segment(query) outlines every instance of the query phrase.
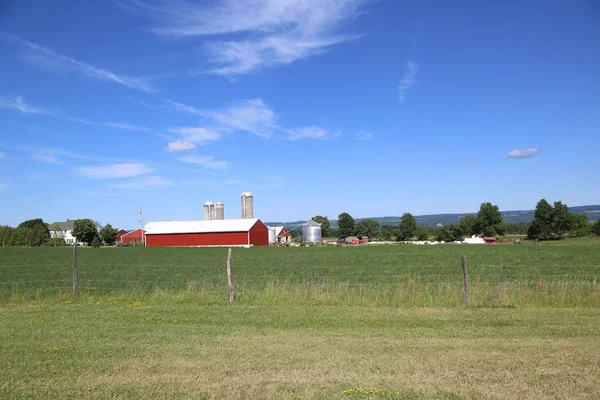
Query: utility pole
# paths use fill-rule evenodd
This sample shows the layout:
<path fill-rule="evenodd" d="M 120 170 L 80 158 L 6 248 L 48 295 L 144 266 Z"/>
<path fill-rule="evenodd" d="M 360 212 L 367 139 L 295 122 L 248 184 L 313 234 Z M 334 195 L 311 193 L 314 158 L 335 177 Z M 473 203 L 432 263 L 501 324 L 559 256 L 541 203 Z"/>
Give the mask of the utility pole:
<path fill-rule="evenodd" d="M 142 205 L 140 201 L 138 209 L 139 217 L 140 217 L 139 222 L 141 223 L 142 239 L 142 244 L 145 248 L 145 244 L 144 225 L 143 220 Z"/>

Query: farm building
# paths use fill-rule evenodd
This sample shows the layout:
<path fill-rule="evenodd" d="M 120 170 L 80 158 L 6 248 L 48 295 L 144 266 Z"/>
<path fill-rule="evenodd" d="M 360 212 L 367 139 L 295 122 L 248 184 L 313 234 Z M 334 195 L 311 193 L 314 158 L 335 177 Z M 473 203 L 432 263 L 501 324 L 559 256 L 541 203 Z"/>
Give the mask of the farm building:
<path fill-rule="evenodd" d="M 116 241 L 117 243 L 121 243 L 121 237 L 129 232 L 127 231 L 123 229 L 122 229 L 117 232 Z"/>
<path fill-rule="evenodd" d="M 150 222 L 145 225 L 145 234 L 146 246 L 267 246 L 269 242 L 268 227 L 258 219 L 233 219 L 227 220 L 183 221 Z"/>
<path fill-rule="evenodd" d="M 285 244 L 291 244 L 291 235 L 285 227 L 281 226 L 276 227 L 269 227 L 269 243 L 272 244 L 278 243 Z"/>
<path fill-rule="evenodd" d="M 143 239 L 142 233 L 142 229 L 140 228 L 135 230 L 134 230 L 125 234 L 120 237 L 120 243 L 130 243 L 134 241 L 134 238 L 137 243 L 142 243 Z"/>

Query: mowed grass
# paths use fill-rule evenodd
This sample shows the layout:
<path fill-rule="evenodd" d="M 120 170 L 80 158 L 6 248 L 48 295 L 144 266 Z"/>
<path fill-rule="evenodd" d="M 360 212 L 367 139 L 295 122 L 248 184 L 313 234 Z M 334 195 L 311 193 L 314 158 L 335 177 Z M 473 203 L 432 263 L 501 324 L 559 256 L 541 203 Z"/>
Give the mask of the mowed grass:
<path fill-rule="evenodd" d="M 135 399 L 158 398 L 278 399 L 403 398 L 415 399 L 444 398 L 504 399 L 509 398 L 546 399 L 591 399 L 600 397 L 599 309 L 595 308 L 446 308 L 426 307 L 408 308 L 341 306 L 251 305 L 247 304 L 211 305 L 184 296 L 154 295 L 141 302 L 107 297 L 51 304 L 33 302 L 0 306 L 0 398 L 122 398 Z"/>
<path fill-rule="evenodd" d="M 460 256 L 466 254 L 468 262 L 471 304 L 485 306 L 533 305 L 594 306 L 599 304 L 600 239 L 583 239 L 546 243 L 536 246 L 507 244 L 497 245 L 460 245 L 424 246 L 400 245 L 347 247 L 271 248 L 233 249 L 233 278 L 238 294 L 238 301 L 255 304 L 267 304 L 274 301 L 301 304 L 385 305 L 389 306 L 420 305 L 444 306 L 462 304 L 462 275 Z M 78 294 L 83 297 L 113 294 L 142 297 L 151 293 L 187 293 L 220 303 L 226 291 L 225 265 L 227 248 L 81 248 L 78 252 Z M 16 301 L 20 299 L 62 298 L 70 295 L 72 288 L 72 248 L 48 249 L 0 249 L 0 301 Z"/>
<path fill-rule="evenodd" d="M 374 246 L 331 248 L 262 248 L 233 250 L 233 277 L 239 294 L 234 304 L 226 304 L 225 249 L 144 248 L 79 249 L 79 290 L 77 299 L 71 296 L 72 249 L 0 249 L 0 360 L 0 398 L 48 398 L 343 399 L 509 399 L 596 399 L 600 397 L 599 304 L 600 240 L 574 240 L 531 246 Z M 462 304 L 460 255 L 468 255 L 471 299 L 468 307 Z"/>

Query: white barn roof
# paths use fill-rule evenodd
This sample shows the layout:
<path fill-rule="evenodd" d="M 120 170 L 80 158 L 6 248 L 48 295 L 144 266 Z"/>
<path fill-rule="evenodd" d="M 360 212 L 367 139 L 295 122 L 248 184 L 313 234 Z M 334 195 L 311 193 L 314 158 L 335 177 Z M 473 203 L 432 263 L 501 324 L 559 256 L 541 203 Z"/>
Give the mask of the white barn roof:
<path fill-rule="evenodd" d="M 145 235 L 160 234 L 196 233 L 212 233 L 235 232 L 247 232 L 260 220 L 255 218 L 253 219 L 239 219 L 217 220 L 181 221 L 148 222 L 145 226 Z"/>

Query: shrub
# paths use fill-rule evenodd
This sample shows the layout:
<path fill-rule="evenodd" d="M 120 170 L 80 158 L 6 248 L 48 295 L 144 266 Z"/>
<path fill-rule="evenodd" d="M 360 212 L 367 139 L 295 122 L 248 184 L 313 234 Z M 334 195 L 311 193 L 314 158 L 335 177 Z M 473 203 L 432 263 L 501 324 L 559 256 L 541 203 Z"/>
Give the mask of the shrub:
<path fill-rule="evenodd" d="M 100 239 L 96 236 L 92 241 L 91 243 L 91 247 L 96 248 L 97 248 L 101 247 L 101 243 Z"/>

